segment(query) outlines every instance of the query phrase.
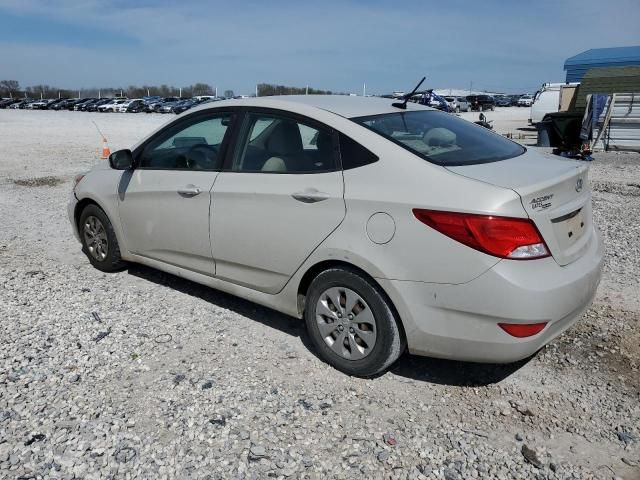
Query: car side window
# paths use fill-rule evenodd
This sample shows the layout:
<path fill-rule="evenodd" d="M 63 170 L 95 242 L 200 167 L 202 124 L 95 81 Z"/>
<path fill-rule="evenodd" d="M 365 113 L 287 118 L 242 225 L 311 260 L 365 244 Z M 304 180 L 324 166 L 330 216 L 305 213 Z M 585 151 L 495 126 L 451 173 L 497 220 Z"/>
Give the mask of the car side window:
<path fill-rule="evenodd" d="M 241 172 L 292 173 L 316 173 L 336 170 L 336 155 L 334 150 L 332 132 L 328 129 L 319 128 L 284 116 L 254 113 L 246 116 L 231 170 Z"/>
<path fill-rule="evenodd" d="M 377 162 L 380 159 L 374 154 L 361 145 L 350 138 L 343 134 L 339 134 L 340 153 L 343 170 L 351 169 Z"/>
<path fill-rule="evenodd" d="M 222 144 L 233 119 L 233 114 L 228 112 L 194 117 L 186 121 L 169 127 L 158 135 L 144 148 L 139 163 L 139 168 L 156 169 L 199 170 L 217 170 L 221 169 L 223 159 L 221 153 Z"/>

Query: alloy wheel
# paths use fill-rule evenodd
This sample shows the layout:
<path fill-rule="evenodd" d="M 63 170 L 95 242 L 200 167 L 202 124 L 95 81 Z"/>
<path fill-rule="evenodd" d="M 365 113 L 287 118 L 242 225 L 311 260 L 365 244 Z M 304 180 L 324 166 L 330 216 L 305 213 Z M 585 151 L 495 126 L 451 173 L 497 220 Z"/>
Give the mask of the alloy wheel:
<path fill-rule="evenodd" d="M 376 322 L 372 310 L 360 295 L 351 289 L 342 287 L 333 287 L 324 291 L 319 298 L 316 305 L 315 316 L 320 334 L 327 346 L 341 357 L 350 360 L 360 360 L 370 354 L 376 342 L 377 334 Z"/>
<path fill-rule="evenodd" d="M 91 256 L 98 261 L 104 261 L 108 254 L 108 239 L 106 231 L 103 224 L 96 216 L 90 215 L 85 220 L 83 227 L 83 233 L 85 244 Z"/>

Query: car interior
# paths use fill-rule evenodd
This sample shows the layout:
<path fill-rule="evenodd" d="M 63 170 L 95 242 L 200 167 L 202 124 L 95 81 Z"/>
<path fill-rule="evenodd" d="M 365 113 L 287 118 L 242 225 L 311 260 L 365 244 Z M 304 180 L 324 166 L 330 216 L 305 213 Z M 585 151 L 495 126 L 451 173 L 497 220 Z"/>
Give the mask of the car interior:
<path fill-rule="evenodd" d="M 307 173 L 329 171 L 335 169 L 335 161 L 332 135 L 328 132 L 315 129 L 288 119 L 270 118 L 265 128 L 256 135 L 255 131 L 259 128 L 264 126 L 266 118 L 262 117 L 253 117 L 249 133 L 246 137 L 245 145 L 234 164 L 234 170 L 241 171 L 280 173 Z M 303 140 L 303 130 L 306 136 Z"/>

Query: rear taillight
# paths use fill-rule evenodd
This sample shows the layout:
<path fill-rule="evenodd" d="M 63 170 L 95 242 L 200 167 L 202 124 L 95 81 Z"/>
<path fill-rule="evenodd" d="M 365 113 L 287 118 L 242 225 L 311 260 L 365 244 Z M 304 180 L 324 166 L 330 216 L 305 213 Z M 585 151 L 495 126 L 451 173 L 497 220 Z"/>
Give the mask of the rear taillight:
<path fill-rule="evenodd" d="M 503 329 L 507 333 L 513 337 L 522 338 L 533 336 L 541 332 L 546 326 L 547 322 L 540 322 L 542 323 L 524 324 L 502 323 L 498 323 L 499 327 Z"/>
<path fill-rule="evenodd" d="M 549 257 L 549 250 L 533 222 L 529 219 L 504 217 L 420 209 L 413 209 L 414 216 L 423 223 L 433 228 L 439 232 L 463 244 L 480 251 L 498 257 L 519 260 L 525 260 Z"/>

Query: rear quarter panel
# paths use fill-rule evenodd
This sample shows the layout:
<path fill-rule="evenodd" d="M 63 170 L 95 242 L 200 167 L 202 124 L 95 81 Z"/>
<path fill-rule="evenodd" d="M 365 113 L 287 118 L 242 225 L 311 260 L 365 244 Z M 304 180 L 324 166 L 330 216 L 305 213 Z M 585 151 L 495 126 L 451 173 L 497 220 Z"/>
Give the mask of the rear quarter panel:
<path fill-rule="evenodd" d="M 312 257 L 325 257 L 351 262 L 358 261 L 367 266 L 366 270 L 373 276 L 381 278 L 455 284 L 467 282 L 482 274 L 498 262 L 498 258 L 484 254 L 452 240 L 417 220 L 411 210 L 418 208 L 489 214 L 518 217 L 527 217 L 519 197 L 514 191 L 459 176 L 439 166 L 426 161 L 357 124 L 350 122 L 341 131 L 368 148 L 379 157 L 379 161 L 366 166 L 344 171 L 346 216 L 342 224 L 319 248 Z M 374 243 L 367 234 L 367 222 L 376 212 L 385 212 L 394 219 L 395 233 L 390 241 L 384 244 Z"/>

